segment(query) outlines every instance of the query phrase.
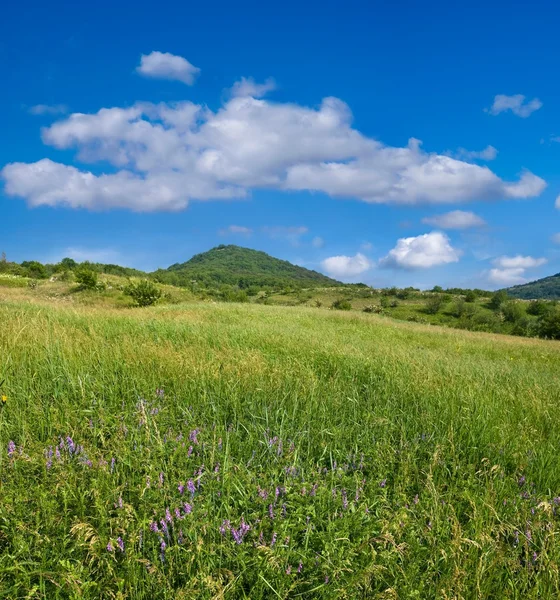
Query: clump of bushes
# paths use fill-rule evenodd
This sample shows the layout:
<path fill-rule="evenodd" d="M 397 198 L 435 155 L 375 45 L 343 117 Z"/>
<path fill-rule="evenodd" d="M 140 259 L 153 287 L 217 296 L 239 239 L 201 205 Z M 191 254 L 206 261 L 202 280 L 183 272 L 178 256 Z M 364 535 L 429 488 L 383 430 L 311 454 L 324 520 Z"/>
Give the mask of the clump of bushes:
<path fill-rule="evenodd" d="M 446 301 L 445 295 L 439 294 L 434 294 L 429 297 L 425 305 L 425 313 L 434 315 L 438 313 L 444 305 Z"/>
<path fill-rule="evenodd" d="M 363 308 L 363 312 L 370 313 L 380 314 L 383 313 L 383 308 L 380 306 L 372 305 L 368 305 Z"/>
<path fill-rule="evenodd" d="M 75 271 L 75 279 L 81 289 L 96 289 L 98 282 L 98 276 L 97 272 L 89 269 L 80 269 Z"/>
<path fill-rule="evenodd" d="M 136 283 L 131 283 L 125 288 L 124 293 L 132 298 L 137 306 L 142 307 L 150 306 L 156 303 L 160 299 L 162 294 L 160 289 L 152 282 L 148 280 L 142 280 Z"/>
<path fill-rule="evenodd" d="M 349 300 L 343 299 L 337 299 L 332 303 L 331 308 L 337 310 L 350 310 L 352 309 L 352 305 Z"/>

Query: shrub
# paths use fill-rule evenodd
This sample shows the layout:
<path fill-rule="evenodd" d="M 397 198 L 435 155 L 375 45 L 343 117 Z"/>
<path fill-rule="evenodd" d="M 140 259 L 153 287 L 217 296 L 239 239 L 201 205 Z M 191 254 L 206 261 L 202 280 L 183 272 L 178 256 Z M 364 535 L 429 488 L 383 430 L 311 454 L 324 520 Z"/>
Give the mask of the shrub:
<path fill-rule="evenodd" d="M 541 316 L 546 314 L 550 310 L 551 304 L 543 300 L 534 300 L 529 303 L 527 307 L 526 312 L 531 315 L 537 316 Z"/>
<path fill-rule="evenodd" d="M 332 303 L 331 308 L 337 310 L 349 310 L 353 309 L 351 304 L 348 300 L 344 299 L 337 299 Z"/>
<path fill-rule="evenodd" d="M 161 298 L 161 290 L 152 282 L 147 280 L 143 280 L 137 283 L 131 283 L 124 291 L 125 294 L 131 296 L 135 302 L 137 306 L 143 307 L 155 304 Z"/>
<path fill-rule="evenodd" d="M 477 297 L 476 293 L 472 290 L 468 290 L 465 295 L 465 299 L 464 297 L 465 302 L 472 303 L 476 301 Z"/>
<path fill-rule="evenodd" d="M 544 315 L 540 317 L 538 324 L 538 336 L 551 339 L 560 339 L 560 306 L 554 306 L 547 311 Z"/>
<path fill-rule="evenodd" d="M 494 310 L 499 310 L 502 304 L 508 300 L 508 293 L 504 290 L 500 290 L 493 294 L 489 303 L 489 307 Z"/>
<path fill-rule="evenodd" d="M 504 316 L 504 320 L 508 322 L 513 323 L 519 321 L 526 316 L 526 313 L 523 304 L 514 300 L 511 300 L 506 302 L 501 305 L 501 311 Z"/>
<path fill-rule="evenodd" d="M 374 305 L 368 305 L 363 308 L 363 312 L 381 314 L 383 311 L 382 307 Z"/>
<path fill-rule="evenodd" d="M 443 295 L 437 294 L 432 294 L 428 299 L 425 306 L 425 312 L 429 314 L 437 314 L 441 309 L 445 303 L 445 299 Z"/>
<path fill-rule="evenodd" d="M 89 269 L 80 269 L 75 272 L 75 280 L 79 285 L 81 289 L 96 289 L 98 281 L 98 273 Z"/>

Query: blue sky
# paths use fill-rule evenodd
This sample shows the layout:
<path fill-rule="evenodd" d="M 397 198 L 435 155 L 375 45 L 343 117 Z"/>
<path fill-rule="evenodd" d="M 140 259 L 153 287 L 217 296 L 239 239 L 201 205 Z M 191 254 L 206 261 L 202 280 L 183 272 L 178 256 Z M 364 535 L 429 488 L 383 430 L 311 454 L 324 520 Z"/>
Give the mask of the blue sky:
<path fill-rule="evenodd" d="M 247 245 L 348 281 L 363 281 L 372 285 L 465 286 L 496 288 L 560 272 L 560 211 L 555 205 L 560 192 L 560 88 L 556 31 L 560 8 L 549 2 L 535 2 L 530 10 L 518 11 L 504 2 L 443 3 L 288 2 L 275 5 L 260 2 L 145 5 L 99 1 L 94 8 L 82 3 L 9 3 L 0 22 L 0 64 L 2 70 L 0 172 L 1 249 L 13 260 L 57 261 L 64 256 L 124 264 L 150 270 L 184 260 L 221 242 Z"/>

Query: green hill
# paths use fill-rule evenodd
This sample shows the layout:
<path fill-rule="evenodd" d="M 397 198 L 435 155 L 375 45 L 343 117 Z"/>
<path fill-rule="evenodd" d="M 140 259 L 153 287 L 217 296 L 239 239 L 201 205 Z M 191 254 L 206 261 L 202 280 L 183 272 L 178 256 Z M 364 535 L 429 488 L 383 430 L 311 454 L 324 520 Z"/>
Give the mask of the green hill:
<path fill-rule="evenodd" d="M 534 281 L 526 284 L 514 286 L 506 290 L 509 295 L 516 298 L 525 299 L 560 299 L 560 273 Z"/>
<path fill-rule="evenodd" d="M 288 286 L 304 288 L 309 287 L 328 287 L 340 285 L 339 282 L 315 271 L 291 264 L 290 262 L 272 257 L 264 252 L 232 245 L 220 245 L 206 252 L 193 256 L 189 261 L 172 265 L 168 269 L 156 271 L 154 275 L 160 280 L 177 285 L 189 285 L 192 280 L 208 285 L 224 284 L 229 285 L 235 285 L 244 288 L 251 286 Z"/>

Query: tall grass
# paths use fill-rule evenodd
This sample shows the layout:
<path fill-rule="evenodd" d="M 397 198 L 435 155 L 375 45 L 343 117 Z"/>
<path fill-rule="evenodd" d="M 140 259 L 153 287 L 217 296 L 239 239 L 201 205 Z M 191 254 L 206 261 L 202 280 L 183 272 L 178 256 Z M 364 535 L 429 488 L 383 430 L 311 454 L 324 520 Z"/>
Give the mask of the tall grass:
<path fill-rule="evenodd" d="M 367 315 L 330 313 L 304 308 L 195 304 L 124 311 L 94 308 L 66 308 L 16 302 L 0 304 L 0 377 L 7 400 L 0 410 L 0 598 L 557 598 L 560 594 L 560 512 L 559 344 L 425 327 Z"/>

